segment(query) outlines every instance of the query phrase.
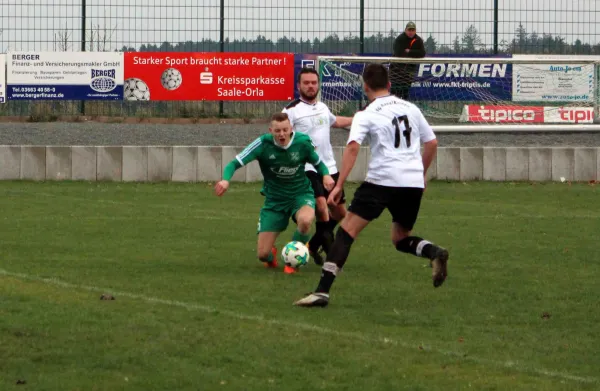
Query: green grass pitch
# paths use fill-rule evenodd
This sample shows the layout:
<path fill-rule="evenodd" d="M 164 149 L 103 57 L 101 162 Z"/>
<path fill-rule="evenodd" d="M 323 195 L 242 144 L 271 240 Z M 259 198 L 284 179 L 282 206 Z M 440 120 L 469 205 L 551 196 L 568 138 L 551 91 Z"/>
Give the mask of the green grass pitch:
<path fill-rule="evenodd" d="M 0 182 L 0 389 L 5 390 L 445 390 L 596 390 L 600 388 L 600 328 L 598 235 L 600 231 L 599 187 L 590 184 L 468 183 L 431 182 L 428 187 L 415 233 L 450 249 L 449 277 L 442 287 L 433 289 L 429 265 L 422 259 L 397 252 L 391 245 L 388 212 L 366 229 L 353 246 L 345 269 L 334 285 L 329 308 L 294 308 L 291 303 L 316 287 L 321 270 L 312 263 L 295 276 L 264 268 L 255 257 L 257 216 L 262 200 L 259 184 L 233 184 L 224 198 L 215 197 L 209 184 L 46 183 Z M 278 248 L 291 239 L 293 225 L 278 240 Z M 114 295 L 115 301 L 99 300 L 103 293 Z M 347 188 L 349 200 L 356 185 Z"/>

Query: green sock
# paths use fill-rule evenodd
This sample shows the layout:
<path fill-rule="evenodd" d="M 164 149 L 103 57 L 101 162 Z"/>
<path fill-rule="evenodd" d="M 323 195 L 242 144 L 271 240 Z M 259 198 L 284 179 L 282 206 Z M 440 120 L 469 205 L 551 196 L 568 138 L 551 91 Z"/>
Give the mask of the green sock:
<path fill-rule="evenodd" d="M 259 258 L 259 261 L 262 262 L 268 262 L 270 263 L 274 261 L 274 257 L 272 253 L 273 252 L 269 252 L 268 256 L 265 258 Z"/>
<path fill-rule="evenodd" d="M 305 244 L 309 241 L 310 237 L 310 234 L 303 234 L 297 230 L 293 233 L 292 241 L 298 241 Z"/>

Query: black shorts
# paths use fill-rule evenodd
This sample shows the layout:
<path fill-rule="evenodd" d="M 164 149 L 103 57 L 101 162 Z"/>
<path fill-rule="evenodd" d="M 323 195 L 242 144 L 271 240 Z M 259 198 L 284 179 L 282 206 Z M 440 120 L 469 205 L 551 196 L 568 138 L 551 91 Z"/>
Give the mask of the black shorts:
<path fill-rule="evenodd" d="M 314 192 L 315 198 L 322 197 L 328 198 L 329 192 L 324 188 L 322 178 L 317 172 L 311 171 L 306 171 L 306 175 L 309 179 L 311 183 Z M 339 176 L 339 172 L 331 175 L 337 185 Z M 344 204 L 346 200 L 345 199 L 345 193 L 342 188 L 342 194 L 340 204 Z"/>
<path fill-rule="evenodd" d="M 389 187 L 363 182 L 356 191 L 348 210 L 366 220 L 371 221 L 379 217 L 384 209 L 388 209 L 392 216 L 392 221 L 399 224 L 406 230 L 412 230 L 416 222 L 424 189 L 422 188 L 400 187 Z"/>

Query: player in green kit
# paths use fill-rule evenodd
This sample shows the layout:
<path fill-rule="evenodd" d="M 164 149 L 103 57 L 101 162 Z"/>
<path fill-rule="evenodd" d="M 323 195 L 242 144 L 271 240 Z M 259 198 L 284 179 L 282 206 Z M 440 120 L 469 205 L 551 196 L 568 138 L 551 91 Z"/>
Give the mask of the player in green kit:
<path fill-rule="evenodd" d="M 310 228 L 315 218 L 315 197 L 310 181 L 305 174 L 305 163 L 311 163 L 323 178 L 323 185 L 328 191 L 332 189 L 335 183 L 326 166 L 320 159 L 309 136 L 298 132 L 293 132 L 287 113 L 276 113 L 271 119 L 270 132 L 259 137 L 251 143 L 224 168 L 223 179 L 215 185 L 215 194 L 220 197 L 227 191 L 230 181 L 236 170 L 254 160 L 258 161 L 264 180 L 261 192 L 266 198 L 260 212 L 258 227 L 258 239 L 257 254 L 260 261 L 264 262 L 267 267 L 277 268 L 277 249 L 273 246 L 279 234 L 287 229 L 290 217 L 296 222 L 297 227 L 292 239 L 306 244 L 310 238 Z M 286 266 L 283 272 L 294 273 L 296 269 Z"/>

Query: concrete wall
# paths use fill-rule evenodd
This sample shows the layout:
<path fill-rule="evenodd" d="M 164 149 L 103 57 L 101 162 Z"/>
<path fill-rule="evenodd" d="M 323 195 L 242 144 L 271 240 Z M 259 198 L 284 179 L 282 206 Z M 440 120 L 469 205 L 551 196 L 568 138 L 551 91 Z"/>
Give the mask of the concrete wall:
<path fill-rule="evenodd" d="M 74 180 L 97 181 L 158 181 L 199 182 L 219 180 L 224 167 L 243 147 L 146 146 L 0 146 L 0 180 Z M 504 181 L 558 181 L 564 178 L 568 181 L 583 181 L 600 180 L 600 148 L 595 147 L 553 148 L 526 148 L 521 147 L 503 148 L 496 147 L 472 148 L 438 148 L 438 154 L 428 174 L 429 179 L 470 181 L 475 180 Z M 260 181 L 262 177 L 257 162 L 252 163 L 236 172 L 232 181 Z M 363 147 L 349 181 L 359 181 L 364 178 L 370 153 L 369 149 Z M 336 158 L 340 163 L 343 148 L 337 146 L 334 150 Z"/>

